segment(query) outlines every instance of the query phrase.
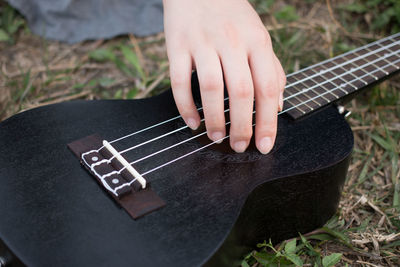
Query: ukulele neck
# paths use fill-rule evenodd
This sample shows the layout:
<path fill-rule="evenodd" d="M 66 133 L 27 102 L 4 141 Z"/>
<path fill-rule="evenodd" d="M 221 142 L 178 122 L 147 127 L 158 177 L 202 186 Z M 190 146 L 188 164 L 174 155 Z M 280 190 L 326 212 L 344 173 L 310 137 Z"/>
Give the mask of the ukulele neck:
<path fill-rule="evenodd" d="M 388 37 L 343 54 L 288 75 L 287 78 L 287 84 L 284 94 L 284 111 L 295 119 L 299 118 L 333 102 L 339 100 L 368 86 L 376 83 L 400 70 L 400 33 Z"/>

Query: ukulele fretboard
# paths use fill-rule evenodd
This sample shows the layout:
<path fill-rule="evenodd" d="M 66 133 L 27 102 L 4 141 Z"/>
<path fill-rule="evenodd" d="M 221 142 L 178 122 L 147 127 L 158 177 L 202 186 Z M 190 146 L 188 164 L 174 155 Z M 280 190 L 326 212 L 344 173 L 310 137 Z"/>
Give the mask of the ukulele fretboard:
<path fill-rule="evenodd" d="M 378 81 L 396 72 L 400 69 L 400 33 L 398 33 L 354 50 L 296 72 L 287 76 L 287 84 L 284 94 L 284 111 L 294 118 L 298 118 L 361 89 Z"/>

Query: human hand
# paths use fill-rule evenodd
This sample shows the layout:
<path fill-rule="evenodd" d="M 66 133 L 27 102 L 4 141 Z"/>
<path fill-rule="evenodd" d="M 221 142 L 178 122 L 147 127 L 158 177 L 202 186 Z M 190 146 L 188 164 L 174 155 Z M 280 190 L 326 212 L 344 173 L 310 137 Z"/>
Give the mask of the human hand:
<path fill-rule="evenodd" d="M 279 61 L 273 51 L 270 37 L 256 12 L 246 0 L 164 0 L 164 24 L 168 57 L 170 64 L 170 72 L 172 89 L 177 108 L 188 126 L 193 129 L 197 128 L 200 123 L 200 118 L 193 100 L 191 89 L 191 71 L 196 68 L 199 81 L 207 134 L 211 140 L 216 141 L 226 136 L 225 125 L 223 91 L 225 80 L 229 96 L 229 109 L 231 122 L 230 129 L 230 145 L 237 152 L 244 152 L 248 146 L 252 135 L 252 123 L 253 101 L 255 97 L 256 113 L 256 121 L 255 134 L 256 145 L 260 152 L 266 154 L 271 150 L 275 141 L 277 125 L 277 112 L 283 108 L 283 92 L 286 81 L 286 77 Z"/>

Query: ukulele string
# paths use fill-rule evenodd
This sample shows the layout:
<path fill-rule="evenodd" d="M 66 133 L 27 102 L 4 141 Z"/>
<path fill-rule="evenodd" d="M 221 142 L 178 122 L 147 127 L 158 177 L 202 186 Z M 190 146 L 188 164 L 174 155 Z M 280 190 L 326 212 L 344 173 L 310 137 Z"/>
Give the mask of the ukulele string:
<path fill-rule="evenodd" d="M 126 135 L 108 142 L 111 144 L 117 142 L 130 137 L 149 130 L 157 127 L 162 125 L 173 121 L 181 118 L 181 116 L 179 115 L 174 117 L 158 123 L 142 129 Z M 82 154 L 85 155 L 94 152 L 98 152 L 104 148 L 104 146 L 102 146 L 98 148 L 99 149 L 89 151 Z M 197 108 L 197 111 L 201 111 L 203 108 L 204 107 L 201 107 Z M 225 102 L 225 101 L 229 99 L 229 97 L 225 97 L 223 101 Z M 183 129 L 188 127 L 184 125 Z"/>
<path fill-rule="evenodd" d="M 323 64 L 331 62 L 340 57 L 344 57 L 349 54 L 365 49 L 369 47 L 400 36 L 400 32 L 396 34 L 392 35 L 376 41 L 355 49 L 342 54 L 337 57 L 325 60 L 318 63 L 302 69 L 298 71 L 288 74 L 287 77 L 288 78 L 294 75 L 307 70 L 311 68 L 314 68 Z M 161 122 L 142 129 L 113 140 L 108 142 L 111 144 L 117 142 L 135 135 L 149 130 L 162 125 L 173 121 L 181 118 L 181 116 L 179 115 Z M 321 74 L 322 73 L 317 73 L 313 75 L 297 81 L 286 86 L 285 85 L 285 90 L 297 84 L 313 78 L 313 77 Z M 381 48 L 376 50 L 371 51 L 364 55 L 361 55 L 351 60 L 355 61 L 371 53 L 375 53 L 379 50 L 385 49 L 392 46 L 381 46 L 380 44 Z M 345 63 L 343 63 L 327 69 L 321 72 L 326 73 L 332 71 Z M 100 148 L 86 152 L 84 155 L 94 152 L 98 152 L 105 147 L 101 146 Z M 290 96 L 293 97 L 298 96 L 300 92 Z M 203 109 L 203 107 L 199 107 L 197 110 L 199 111 Z M 230 98 L 228 97 L 224 98 L 224 102 Z M 181 130 L 189 127 L 187 126 L 183 126 Z M 165 134 L 163 137 L 167 136 L 169 134 Z M 393 44 L 397 44 L 396 40 Z M 153 142 L 159 138 L 152 140 Z M 350 62 L 346 62 L 347 65 Z M 146 142 L 146 144 L 150 142 Z M 170 134 L 175 132 L 175 131 Z"/>
<path fill-rule="evenodd" d="M 173 163 L 188 156 L 193 154 L 214 144 L 224 140 L 230 136 L 228 135 L 223 138 L 219 140 L 210 143 L 204 146 L 197 149 L 165 163 L 147 171 L 142 173 L 141 176 L 149 174 L 155 171 Z M 399 60 L 396 61 L 388 65 L 374 71 L 366 74 L 349 82 L 346 82 L 346 84 L 350 83 L 364 77 L 368 75 L 376 72 L 383 68 L 385 68 L 390 65 L 396 64 Z M 153 153 L 147 156 L 141 159 L 135 161 L 137 162 L 149 158 L 155 155 L 164 152 L 172 147 L 169 147 Z M 278 114 L 279 115 L 299 106 L 304 104 L 317 98 L 321 96 L 317 94 L 317 96 L 304 102 L 299 104 L 284 111 Z M 138 179 L 135 178 L 129 182 L 121 185 L 114 189 L 116 190 L 125 186 L 129 186 Z M 324 95 L 335 90 L 337 90 L 340 88 L 334 88 L 320 95 Z M 386 53 L 384 59 L 393 55 L 395 52 L 390 53 Z M 378 59 L 368 63 L 372 64 L 379 60 L 383 60 L 378 58 Z M 339 76 L 345 75 L 349 72 L 346 72 Z M 350 71 L 357 71 L 354 68 Z M 365 65 L 358 67 L 360 68 L 368 64 L 363 64 Z M 172 146 L 174 147 L 180 144 L 177 144 Z M 107 174 L 102 177 L 109 176 Z M 118 173 L 123 171 L 121 169 Z M 387 46 L 383 48 L 389 48 Z M 180 142 L 181 145 L 184 142 Z M 190 139 L 197 138 L 195 137 Z M 115 171 L 111 173 L 115 173 Z M 187 142 L 188 140 L 184 141 Z"/>
<path fill-rule="evenodd" d="M 164 134 L 151 139 L 144 142 L 138 144 L 132 147 L 126 149 L 119 152 L 117 153 L 121 154 L 125 153 L 139 147 L 144 145 L 162 138 L 177 132 L 185 129 L 189 127 L 186 125 L 184 126 L 183 126 L 174 130 Z M 229 108 L 224 110 L 224 114 L 230 110 Z M 204 118 L 199 121 L 201 122 L 205 121 L 205 118 Z M 111 161 L 114 158 L 110 158 Z M 227 97 L 226 99 L 228 99 Z"/>
<path fill-rule="evenodd" d="M 360 59 L 389 48 L 395 45 L 397 45 L 399 41 L 394 41 L 394 42 L 387 46 L 381 46 L 381 48 L 367 52 L 366 54 L 360 55 L 359 56 L 349 60 L 347 60 L 339 64 L 335 64 L 334 67 L 322 70 L 319 72 L 317 72 L 312 75 L 305 77 L 307 78 L 300 79 L 288 85 L 288 89 L 289 87 L 305 82 L 303 81 L 313 80 L 314 77 L 320 76 L 328 72 L 332 72 L 337 69 L 342 67 L 348 64 L 350 64 Z M 298 95 L 303 92 L 300 91 L 295 94 L 291 95 L 293 97 Z M 302 71 L 308 70 L 306 69 L 302 69 Z M 354 50 L 350 52 L 357 52 Z M 341 57 L 345 56 L 344 53 Z M 310 67 L 315 67 L 316 65 L 312 66 Z M 331 78 L 329 81 L 332 80 Z M 335 59 L 334 57 L 333 60 Z M 360 68 L 359 66 L 358 69 Z"/>
<path fill-rule="evenodd" d="M 325 84 L 331 82 L 336 79 L 356 71 L 365 67 L 366 66 L 372 65 L 376 62 L 382 60 L 381 57 L 357 67 L 345 72 L 338 76 L 335 76 L 322 82 L 323 83 L 318 83 L 313 86 L 295 93 L 285 98 L 284 97 L 284 101 L 298 96 L 306 93 L 317 87 Z M 303 79 L 304 80 L 312 79 L 312 76 L 321 75 L 329 71 L 332 71 L 350 63 L 357 60 L 362 57 L 368 56 L 373 53 L 379 52 L 383 50 L 391 47 L 398 44 L 400 41 L 396 41 L 387 46 L 382 46 L 378 49 L 373 51 L 368 52 L 368 53 L 345 62 L 341 64 L 336 65 L 330 69 L 326 69 L 313 75 Z M 122 154 L 162 138 L 185 129 L 189 127 L 186 125 L 179 128 L 161 135 L 118 152 L 120 154 Z M 98 162 L 92 164 L 92 167 L 97 166 L 106 162 L 109 163 L 116 157 L 112 156 L 111 158 L 102 160 Z M 396 54 L 396 50 L 390 53 L 386 53 L 383 59 L 385 59 Z M 293 83 L 285 87 L 286 88 L 293 86 L 297 83 Z M 150 127 L 143 129 L 135 133 L 143 132 Z M 123 139 L 123 137 L 112 141 L 115 142 Z M 343 87 L 347 83 L 342 83 L 340 87 Z M 225 110 L 224 109 L 224 113 L 228 112 L 229 108 Z M 179 143 L 184 143 L 193 139 L 188 140 Z M 96 152 L 102 149 L 104 147 L 100 147 Z M 93 152 L 94 150 L 84 153 L 84 154 Z M 202 123 L 205 119 L 204 118 L 200 120 Z M 228 97 L 224 99 L 224 103 L 228 98 Z M 171 148 L 176 146 L 179 144 L 175 144 Z M 302 80 L 298 80 L 297 82 L 302 82 Z M 130 164 L 138 163 L 134 162 Z M 131 137 L 133 134 L 130 134 Z M 149 155 L 146 158 L 151 156 Z M 197 109 L 200 110 L 201 108 Z M 205 134 L 206 132 L 202 133 Z"/>
<path fill-rule="evenodd" d="M 141 176 L 144 176 L 164 167 L 195 153 L 208 147 L 216 143 L 221 142 L 229 137 L 229 134 L 221 139 L 210 143 L 197 149 L 165 163 L 142 173 Z M 206 133 L 207 132 L 203 132 L 203 133 L 168 147 L 153 153 L 135 161 L 130 163 L 131 165 L 138 162 L 156 155 L 177 146 L 186 142 L 194 139 Z M 308 100 L 297 105 L 287 109 L 277 114 L 279 115 L 285 113 L 292 109 L 304 104 L 326 94 L 338 89 L 340 88 L 334 88 L 322 94 L 312 98 Z M 380 69 L 388 67 L 389 65 L 393 65 L 400 61 L 399 59 L 382 67 L 371 72 L 365 74 L 358 78 L 354 79 L 349 82 L 346 82 L 346 84 L 349 84 L 371 74 L 376 72 L 381 70 Z M 119 189 L 125 186 L 129 186 L 136 181 L 136 178 L 126 183 L 125 183 L 115 188 L 115 190 Z M 378 60 L 383 60 L 395 54 L 395 52 L 390 53 L 386 53 L 383 59 L 380 58 L 368 63 L 373 64 Z M 115 173 L 120 173 L 126 168 L 124 167 L 118 171 L 114 171 L 110 173 L 102 176 L 106 177 Z M 347 72 L 341 75 L 345 75 L 349 72 Z M 230 123 L 231 122 L 227 122 L 226 125 Z M 355 69 L 351 70 L 355 72 Z M 251 125 L 255 127 L 255 124 Z M 255 112 L 253 110 L 253 115 Z"/>
<path fill-rule="evenodd" d="M 315 85 L 295 93 L 286 98 L 288 100 L 292 98 L 308 92 L 309 91 L 319 86 L 323 85 L 343 76 L 350 74 L 367 66 L 373 65 L 376 62 L 386 58 L 398 54 L 397 50 L 392 52 L 384 54 L 386 55 L 382 58 L 378 58 L 372 61 L 370 61 L 362 65 L 355 68 L 351 68 L 350 70 L 343 73 L 337 76 L 335 76 L 329 79 L 325 79 L 325 81 L 321 83 L 316 83 Z M 341 66 L 349 64 L 356 60 L 358 60 L 358 58 L 353 60 L 348 61 L 343 64 L 340 64 L 336 65 L 330 69 L 326 69 L 316 73 L 313 75 L 307 77 L 307 80 L 312 80 L 313 77 L 327 73 L 328 71 L 334 73 L 334 69 L 335 70 L 341 67 Z M 374 51 L 372 51 L 368 54 L 369 56 L 371 52 L 379 52 L 385 49 L 387 49 L 395 45 L 400 44 L 400 40 L 395 42 L 391 45 L 386 47 L 383 47 Z M 366 54 L 361 57 L 367 56 L 367 54 Z M 302 82 L 300 79 L 298 82 Z M 296 83 L 294 83 L 290 85 L 294 85 Z M 352 76 L 356 77 L 355 75 Z M 331 69 L 334 68 L 333 70 Z M 342 83 L 345 84 L 347 83 Z"/>
<path fill-rule="evenodd" d="M 187 153 L 169 161 L 161 165 L 155 167 L 140 174 L 144 176 L 164 167 L 193 154 L 202 150 L 208 147 L 217 143 L 221 142 L 229 137 L 231 135 L 228 135 L 220 139 L 212 142 Z M 199 137 L 207 132 L 204 132 L 197 135 L 170 146 L 138 159 L 130 163 L 131 165 L 139 162 L 161 153 L 167 150 Z M 335 90 L 339 90 L 339 88 L 335 88 L 330 90 L 329 90 L 322 94 L 309 99 L 305 101 L 278 113 L 280 115 L 285 113 L 297 107 L 315 99 L 322 95 L 330 93 Z M 355 81 L 359 80 L 364 77 L 379 71 L 381 69 L 377 69 L 373 71 L 365 74 L 346 83 L 348 85 Z M 125 186 L 131 185 L 137 179 L 135 178 L 129 182 L 121 185 L 114 189 L 119 189 Z M 390 63 L 380 68 L 385 68 L 391 65 L 396 65 L 394 64 L 400 63 L 400 58 Z M 121 173 L 125 168 L 125 167 L 116 172 L 112 172 L 112 174 L 117 173 Z M 229 120 L 226 125 L 231 124 Z M 251 125 L 254 127 L 255 123 Z M 257 111 L 253 111 L 253 115 L 254 113 Z"/>
<path fill-rule="evenodd" d="M 198 148 L 197 149 L 178 157 L 167 162 L 142 173 L 141 172 L 141 176 L 144 176 L 164 167 L 173 163 L 188 156 L 217 143 L 221 142 L 229 137 L 229 135 L 226 135 L 226 136 L 220 139 Z M 320 96 L 316 96 L 304 102 L 300 103 L 297 105 L 278 113 L 278 115 L 284 114 L 285 113 L 292 109 L 304 104 L 315 99 L 319 97 Z M 340 88 L 336 88 L 328 91 L 320 95 L 324 95 Z M 392 62 L 393 64 L 400 63 L 400 59 L 399 59 Z M 381 70 L 377 69 L 373 71 L 369 73 L 369 75 Z M 351 83 L 351 82 L 359 80 L 358 78 L 346 83 L 347 84 Z M 368 73 L 363 75 L 359 78 L 362 78 L 368 75 Z M 388 65 L 381 67 L 385 68 L 392 64 L 388 64 Z M 255 123 L 251 125 L 254 127 Z"/>
<path fill-rule="evenodd" d="M 333 80 L 354 72 L 367 66 L 372 65 L 378 61 L 383 60 L 396 54 L 396 50 L 395 52 L 388 53 L 382 58 L 378 58 L 372 61 L 366 63 L 356 68 L 352 68 L 351 70 L 345 72 L 338 76 L 334 76 L 333 78 L 325 80 L 324 82 L 317 84 L 304 90 L 298 92 L 284 99 L 284 101 L 288 100 L 292 98 L 301 94 L 304 94 L 319 86 L 323 85 L 332 81 Z M 184 126 L 167 133 L 141 143 L 126 149 L 117 153 L 122 154 L 154 141 L 162 138 L 187 128 L 187 126 Z M 150 157 L 158 154 L 172 148 L 189 141 L 195 139 L 195 136 L 183 141 L 166 148 L 159 151 L 146 156 L 142 159 L 139 159 L 130 163 L 131 165 L 139 162 Z M 100 161 L 92 164 L 93 166 L 97 166 L 106 162 L 109 163 L 116 157 L 112 156 L 111 158 Z M 302 105 L 307 102 L 300 103 L 296 106 L 293 106 L 289 109 L 284 112 L 286 112 L 300 105 Z M 333 90 L 335 90 L 345 86 L 343 85 L 348 85 L 348 83 L 342 83 L 339 87 Z M 205 131 L 196 137 L 199 137 L 207 133 Z M 325 95 L 326 93 L 315 96 L 315 98 Z M 229 109 L 225 109 L 224 113 L 230 110 Z M 204 121 L 204 117 L 201 121 L 202 122 Z M 361 80 L 358 78 L 354 80 Z M 253 110 L 253 115 L 255 112 Z M 330 91 L 326 92 L 329 93 Z"/>

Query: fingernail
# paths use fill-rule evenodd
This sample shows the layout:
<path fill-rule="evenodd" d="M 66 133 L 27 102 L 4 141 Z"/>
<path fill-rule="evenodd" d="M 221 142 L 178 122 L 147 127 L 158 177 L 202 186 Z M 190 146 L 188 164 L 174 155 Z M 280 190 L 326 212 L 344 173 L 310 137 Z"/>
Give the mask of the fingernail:
<path fill-rule="evenodd" d="M 220 143 L 224 140 L 220 140 L 224 137 L 224 134 L 221 132 L 215 132 L 211 134 L 211 136 L 212 140 L 219 144 Z"/>
<path fill-rule="evenodd" d="M 259 143 L 259 149 L 262 154 L 267 154 L 272 148 L 272 141 L 270 137 L 265 137 L 261 139 Z"/>
<path fill-rule="evenodd" d="M 197 121 L 195 119 L 191 118 L 190 117 L 187 121 L 187 126 L 191 128 L 192 130 L 196 130 L 198 127 Z"/>
<path fill-rule="evenodd" d="M 282 111 L 283 109 L 283 93 L 280 93 L 279 98 L 279 111 Z"/>
<path fill-rule="evenodd" d="M 244 141 L 237 141 L 236 143 L 235 141 L 233 148 L 237 153 L 241 153 L 245 151 L 247 147 L 247 143 Z"/>

